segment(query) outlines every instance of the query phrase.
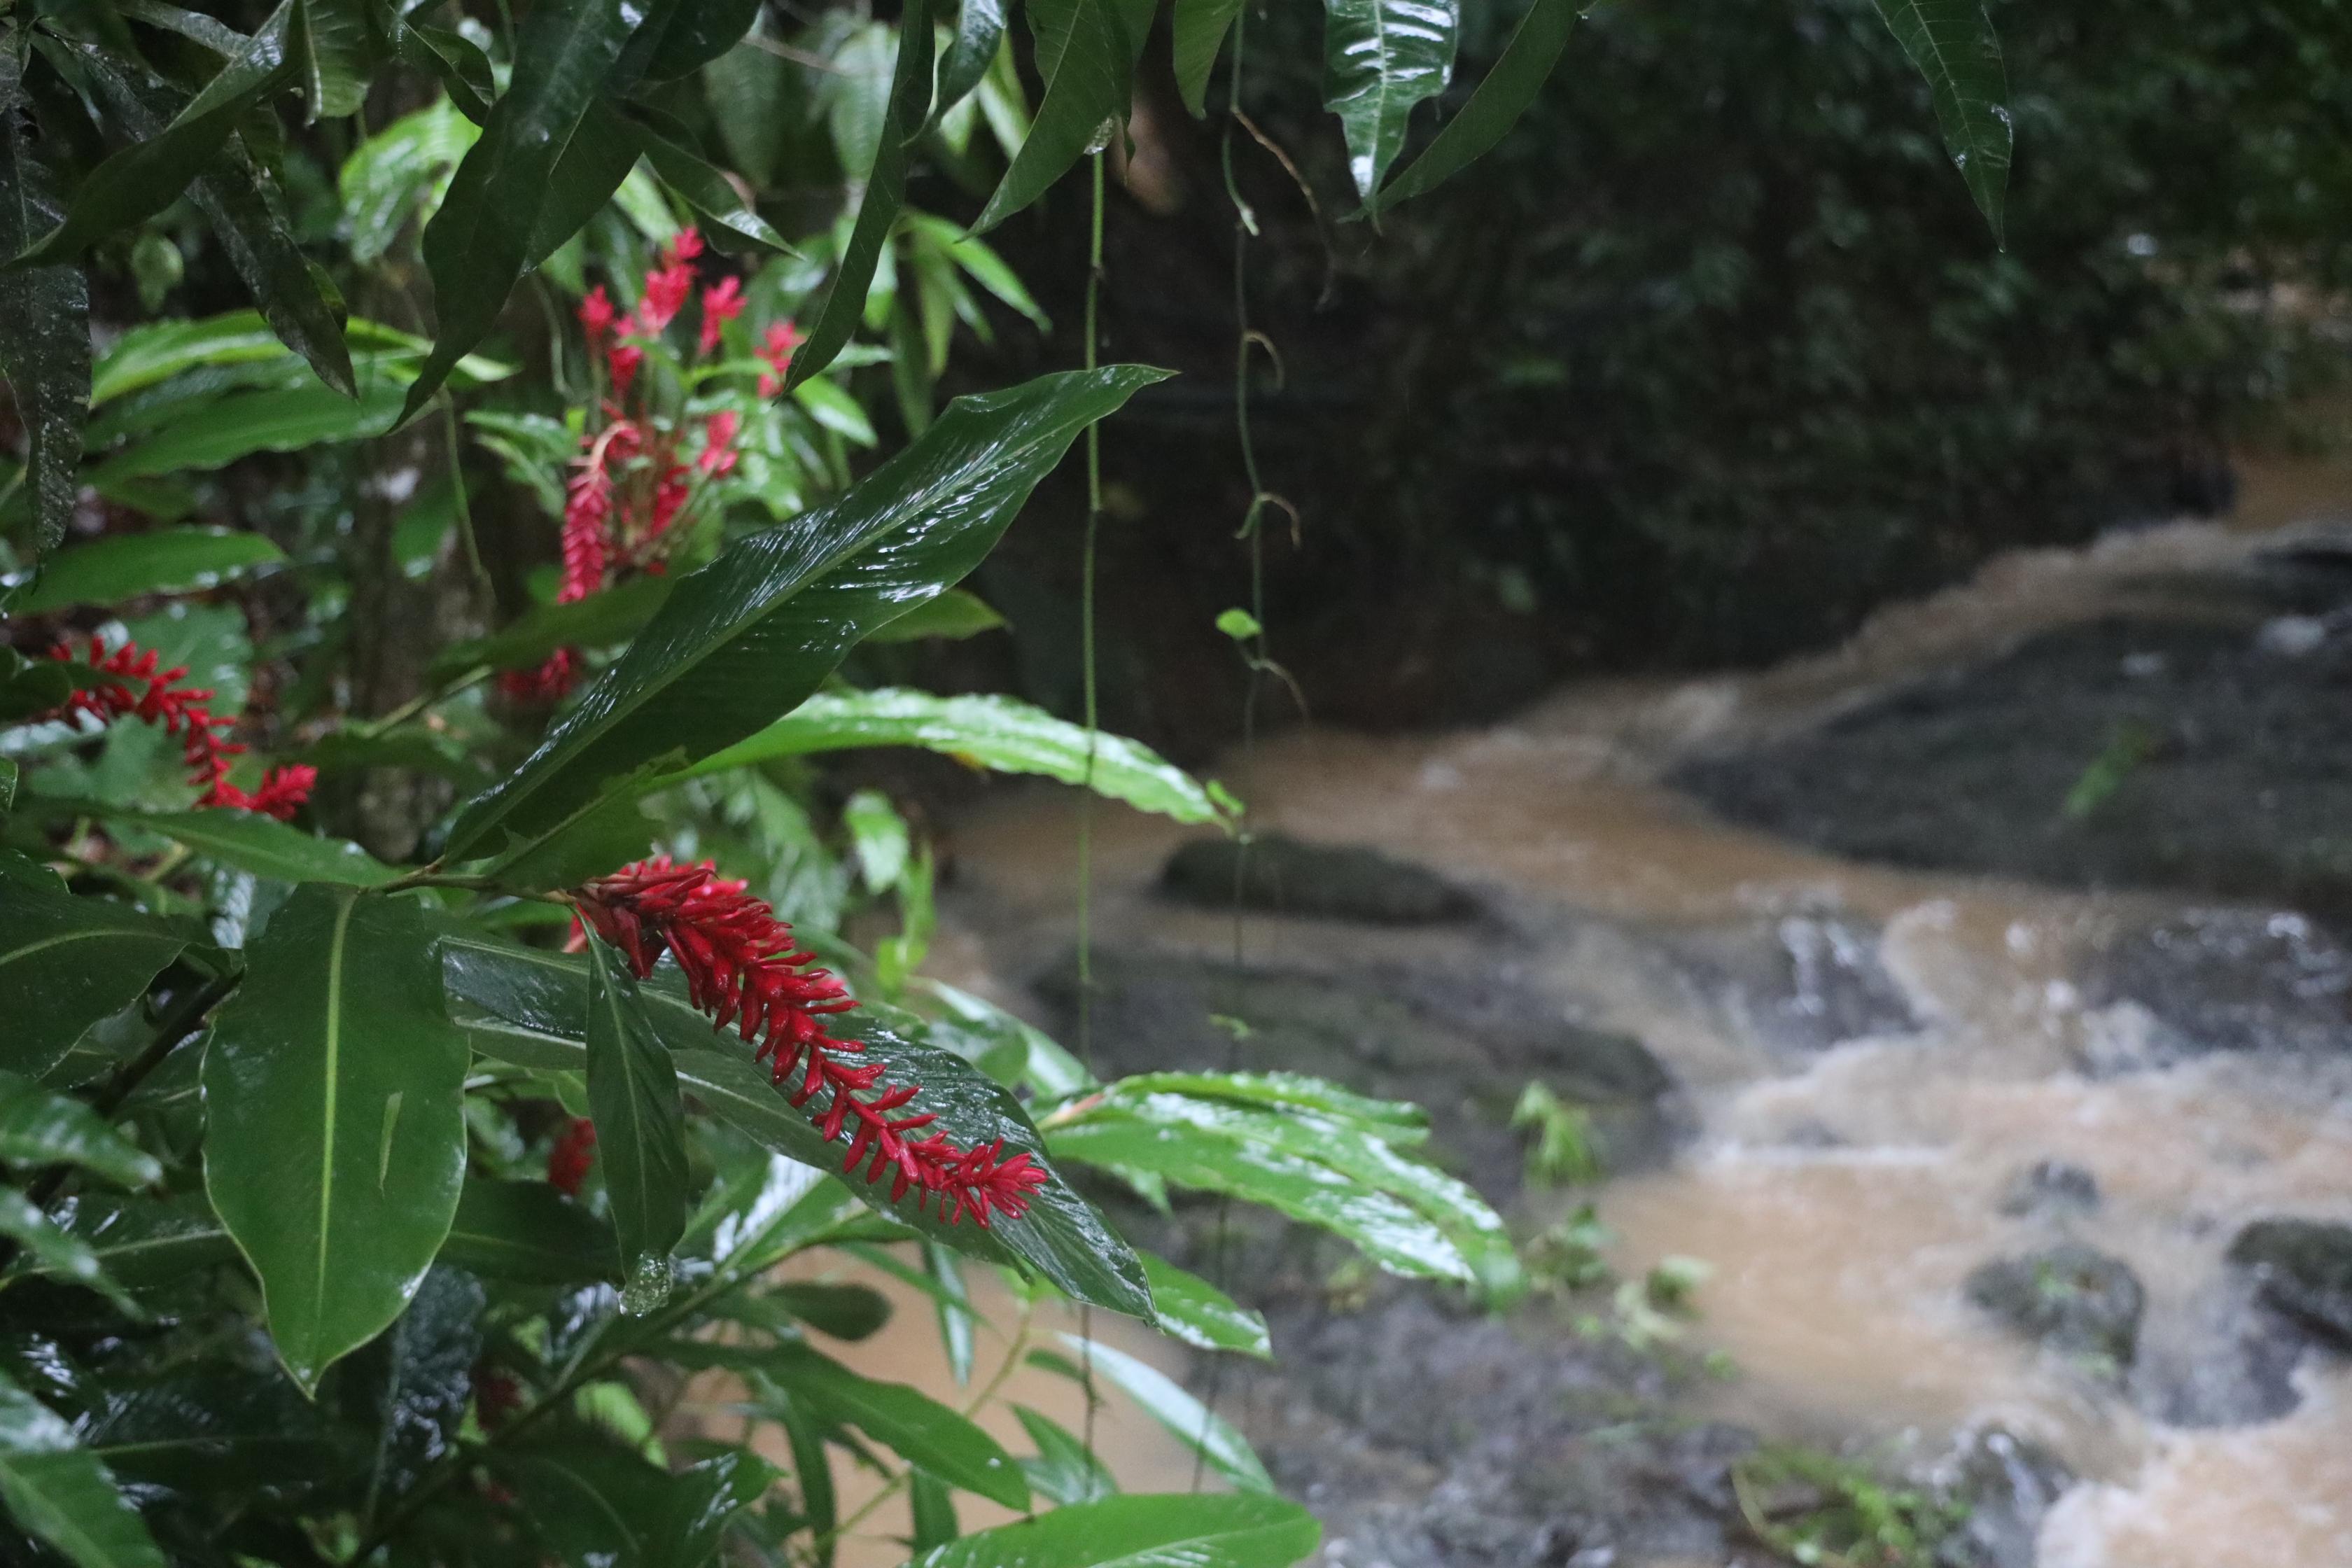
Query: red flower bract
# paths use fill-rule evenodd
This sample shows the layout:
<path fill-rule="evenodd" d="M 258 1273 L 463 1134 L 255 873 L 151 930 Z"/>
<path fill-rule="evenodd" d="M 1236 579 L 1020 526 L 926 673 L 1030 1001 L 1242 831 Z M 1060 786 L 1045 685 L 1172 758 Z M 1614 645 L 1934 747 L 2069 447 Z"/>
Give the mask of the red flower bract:
<path fill-rule="evenodd" d="M 184 686 L 185 666 L 160 668 L 160 655 L 128 641 L 110 655 L 101 637 L 91 636 L 83 658 L 63 644 L 50 651 L 54 660 L 88 668 L 89 676 L 75 672 L 76 689 L 64 704 L 37 718 L 50 721 L 89 717 L 106 724 L 126 716 L 156 724 L 179 739 L 189 782 L 201 791 L 196 805 L 249 810 L 286 820 L 306 801 L 318 774 L 315 767 L 297 765 L 270 770 L 256 791 L 248 793 L 227 780 L 233 759 L 247 748 L 226 738 L 233 721 L 209 712 L 212 689 Z"/>
<path fill-rule="evenodd" d="M 1004 1158 L 1002 1141 L 966 1149 L 940 1131 L 911 1139 L 937 1119 L 931 1112 L 898 1113 L 921 1092 L 918 1084 L 882 1085 L 887 1064 L 862 1058 L 863 1042 L 837 1038 L 827 1031 L 826 1019 L 857 1005 L 840 983 L 795 947 L 790 928 L 740 882 L 720 879 L 710 862 L 683 866 L 656 856 L 574 890 L 581 919 L 625 956 L 639 977 L 649 975 L 665 950 L 674 956 L 694 1006 L 713 1016 L 715 1028 L 734 1022 L 743 1040 L 761 1039 L 756 1058 L 769 1059 L 778 1085 L 800 1068 L 802 1079 L 790 1097 L 797 1108 L 828 1096 L 811 1114 L 828 1142 L 850 1135 L 845 1173 L 866 1162 L 868 1184 L 893 1171 L 892 1201 L 916 1190 L 919 1209 L 936 1194 L 949 1225 L 969 1215 L 985 1229 L 992 1211 L 1017 1218 L 1048 1175 L 1024 1151 Z"/>
<path fill-rule="evenodd" d="M 593 1163 L 597 1138 L 593 1121 L 586 1117 L 572 1119 L 551 1148 L 547 1164 L 547 1180 L 568 1196 L 578 1197 Z"/>

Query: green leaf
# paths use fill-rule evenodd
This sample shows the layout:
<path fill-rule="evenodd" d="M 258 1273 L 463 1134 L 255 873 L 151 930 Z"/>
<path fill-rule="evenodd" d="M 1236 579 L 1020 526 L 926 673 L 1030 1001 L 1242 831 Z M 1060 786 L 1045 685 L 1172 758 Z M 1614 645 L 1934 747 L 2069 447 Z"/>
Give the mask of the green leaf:
<path fill-rule="evenodd" d="M 1098 1376 L 1112 1383 L 1189 1448 L 1204 1458 L 1209 1467 L 1242 1490 L 1271 1494 L 1276 1489 L 1244 1437 L 1165 1373 L 1127 1352 L 1072 1332 L 1058 1335 Z"/>
<path fill-rule="evenodd" d="M 947 590 L 869 636 L 867 642 L 877 644 L 898 643 L 930 637 L 942 637 L 959 640 L 1008 626 L 1004 617 L 975 595 L 961 588 Z"/>
<path fill-rule="evenodd" d="M 332 883 L 358 887 L 377 886 L 399 874 L 349 841 L 316 837 L 264 815 L 231 808 L 214 808 L 183 813 L 105 812 L 106 819 L 162 834 L 221 864 L 282 881 Z"/>
<path fill-rule="evenodd" d="M 176 199 L 221 149 L 241 115 L 293 78 L 297 0 L 282 0 L 280 5 L 172 121 L 151 133 L 132 125 L 126 127 L 140 140 L 100 163 L 78 185 L 62 224 L 8 265 L 16 268 L 68 261 L 90 245 L 156 215 Z"/>
<path fill-rule="evenodd" d="M 1173 0 L 1172 27 L 1174 68 L 1181 101 L 1196 119 L 1205 116 L 1208 84 L 1223 40 L 1241 7 L 1242 0 Z"/>
<path fill-rule="evenodd" d="M 432 940 L 415 902 L 311 884 L 299 888 L 248 950 L 246 984 L 216 1017 L 201 1071 L 206 1116 L 205 1184 L 215 1208 L 260 1279 L 269 1330 L 289 1373 L 309 1392 L 331 1363 L 386 1328 L 415 1290 L 447 1234 L 460 1193 L 466 1151 L 460 1097 L 468 1058 L 465 1038 L 447 1020 Z"/>
<path fill-rule="evenodd" d="M 908 1544 L 918 1552 L 957 1540 L 961 1531 L 955 1511 L 951 1491 L 947 1485 L 919 1468 L 908 1471 L 908 1493 L 911 1536 Z"/>
<path fill-rule="evenodd" d="M 1088 731 L 1013 698 L 989 695 L 944 698 L 908 689 L 883 689 L 856 693 L 820 693 L 760 732 L 697 763 L 685 776 L 698 776 L 780 757 L 890 745 L 920 746 L 993 771 L 1038 774 L 1073 784 L 1091 784 L 1097 794 L 1190 824 L 1222 820 L 1218 810 L 1200 784 L 1139 742 L 1097 731 L 1089 762 Z"/>
<path fill-rule="evenodd" d="M 589 941 L 586 1069 L 588 1092 L 624 1271 L 634 1279 L 651 1265 L 667 1273 L 667 1258 L 685 1229 L 688 1177 L 683 1110 L 677 1073 L 667 1048 L 656 1036 L 626 962 L 593 934 Z"/>
<path fill-rule="evenodd" d="M 969 96 L 977 88 L 995 58 L 1004 35 L 1006 24 L 1004 0 L 961 0 L 954 38 L 939 64 L 936 92 L 931 111 L 932 123 Z"/>
<path fill-rule="evenodd" d="M 1411 112 L 1419 102 L 1440 94 L 1450 81 L 1459 32 L 1459 0 L 1327 0 L 1323 92 L 1326 106 L 1339 117 L 1349 153 L 1349 172 L 1360 197 L 1370 200 L 1403 144 Z"/>
<path fill-rule="evenodd" d="M 1048 12 L 1031 7 L 1032 25 L 1037 35 L 1039 68 L 1046 77 L 1046 89 L 1035 120 L 1006 173 L 971 228 L 982 235 L 1033 203 L 1081 157 L 1104 145 L 1129 113 L 1135 44 L 1114 0 L 1059 0 Z"/>
<path fill-rule="evenodd" d="M 424 232 L 424 253 L 433 280 L 439 329 L 434 350 L 413 384 L 402 417 L 411 417 L 433 395 L 459 358 L 488 333 L 525 268 L 542 209 L 549 204 L 558 163 L 621 53 L 637 13 L 620 0 L 585 0 L 579 5 L 533 6 L 527 12 L 516 42 L 515 68 L 509 89 L 491 109 L 480 137 L 460 164 L 443 205 Z"/>
<path fill-rule="evenodd" d="M 364 0 L 300 0 L 303 25 L 299 44 L 303 89 L 309 103 L 309 122 L 314 124 L 321 118 L 344 118 L 355 113 L 365 99 L 377 59 L 374 34 L 367 16 Z"/>
<path fill-rule="evenodd" d="M 20 1247 L 34 1267 L 27 1271 L 46 1274 L 101 1293 L 134 1320 L 144 1315 L 105 1270 L 98 1257 L 80 1238 L 57 1226 L 29 1197 L 14 1186 L 0 1186 L 0 1234 Z"/>
<path fill-rule="evenodd" d="M 786 1342 L 740 1355 L 739 1363 L 754 1369 L 830 1424 L 848 1424 L 940 1480 L 1014 1509 L 1028 1507 L 1029 1488 L 1016 1462 L 995 1440 L 964 1416 L 909 1385 L 869 1380 L 805 1345 Z"/>
<path fill-rule="evenodd" d="M 572 1568 L 697 1568 L 709 1558 L 729 1521 L 770 1486 L 775 1472 L 753 1455 L 728 1452 L 673 1475 L 652 1465 L 643 1456 L 602 1437 L 574 1435 L 538 1443 L 498 1458 L 546 1548 Z"/>
<path fill-rule="evenodd" d="M 382 259 L 414 216 L 428 219 L 438 207 L 454 169 L 478 138 L 479 130 L 458 111 L 453 101 L 445 98 L 401 118 L 359 145 L 343 163 L 337 180 L 344 220 L 349 226 L 352 260 L 363 265 Z"/>
<path fill-rule="evenodd" d="M 94 407 L 194 370 L 284 361 L 287 352 L 257 312 L 246 310 L 192 320 L 167 320 L 143 324 L 124 332 L 97 363 L 90 394 Z"/>
<path fill-rule="evenodd" d="M 461 1428 L 473 1391 L 472 1369 L 481 1353 L 486 1294 L 480 1282 L 461 1269 L 437 1266 L 430 1270 L 391 1330 L 352 1360 L 347 1386 L 355 1382 L 367 1391 L 365 1425 L 374 1438 L 367 1490 L 372 1505 L 394 1500 L 411 1489 L 433 1462 L 448 1453 Z"/>
<path fill-rule="evenodd" d="M 1262 1314 L 1240 1306 L 1210 1283 L 1146 1251 L 1139 1255 L 1150 1285 L 1158 1326 L 1171 1336 L 1200 1349 L 1231 1351 L 1268 1361 L 1273 1355 L 1268 1330 Z"/>
<path fill-rule="evenodd" d="M 26 880 L 0 880 L 0 1016 L 9 1021 L 0 1037 L 0 1067 L 36 1079 L 62 1060 L 89 1026 L 130 1005 L 144 993 L 152 978 L 180 953 L 189 938 L 165 923 L 110 900 L 74 896 Z"/>
<path fill-rule="evenodd" d="M 78 1427 L 87 1451 L 123 1478 L 192 1490 L 217 1490 L 328 1481 L 343 1467 L 335 1430 L 276 1368 L 249 1373 L 212 1360 L 192 1373 L 158 1381 L 110 1386 Z"/>
<path fill-rule="evenodd" d="M 933 1207 L 918 1207 L 916 1193 L 893 1204 L 887 1185 L 854 1184 L 851 1189 L 868 1206 L 929 1237 L 989 1261 L 1026 1264 L 1075 1300 L 1146 1318 L 1152 1310 L 1141 1265 L 1098 1214 L 1046 1163 L 1051 1177 L 1019 1220 L 994 1215 L 988 1229 L 945 1223 Z M 468 933 L 452 932 L 443 940 L 444 975 L 453 1009 L 484 1055 L 530 1067 L 579 1071 L 584 1064 L 583 964 L 579 958 L 514 946 Z M 794 1108 L 742 1047 L 687 1003 L 673 973 L 658 972 L 640 991 L 656 1029 L 672 1053 L 682 1088 L 709 1110 L 778 1153 L 823 1171 L 840 1170 L 843 1145 L 827 1141 L 803 1110 Z M 835 1035 L 859 1041 L 887 1067 L 881 1084 L 919 1084 L 921 1108 L 940 1115 L 939 1125 L 967 1144 L 1003 1140 L 1005 1151 L 1042 1158 L 1043 1142 L 1016 1099 L 949 1050 L 893 1033 L 854 1013 L 836 1017 Z"/>
<path fill-rule="evenodd" d="M 1020 1461 L 1033 1489 L 1062 1506 L 1087 1503 L 1118 1494 L 1119 1488 L 1109 1471 L 1081 1439 L 1041 1413 L 1016 1404 L 1014 1413 L 1037 1451 L 1037 1458 Z"/>
<path fill-rule="evenodd" d="M 415 23 L 402 16 L 395 5 L 383 12 L 391 26 L 395 52 L 404 63 L 435 76 L 463 115 L 478 125 L 487 120 L 497 93 L 494 71 L 488 59 L 478 47 L 456 31 Z"/>
<path fill-rule="evenodd" d="M 602 95 L 589 104 L 549 178 L 545 197 L 529 237 L 526 265 L 537 268 L 617 196 L 649 237 L 667 238 L 675 227 L 664 205 L 656 200 L 654 209 L 662 225 L 648 228 L 641 211 L 628 198 L 640 153 L 635 131 L 613 100 Z"/>
<path fill-rule="evenodd" d="M 1521 18 L 1503 53 L 1461 110 L 1401 174 L 1365 200 L 1361 214 L 1370 216 L 1429 191 L 1497 144 L 1536 99 L 1564 49 L 1581 9 L 1580 0 L 1536 0 Z"/>
<path fill-rule="evenodd" d="M 194 591 L 213 587 L 251 566 L 283 563 L 284 553 L 263 534 L 209 528 L 183 528 L 108 537 L 64 552 L 50 561 L 38 580 L 16 605 L 16 614 L 39 614 L 85 604 L 110 605 L 143 594 Z"/>
<path fill-rule="evenodd" d="M 136 1509 L 120 1491 L 103 1463 L 81 1447 L 66 1421 L 12 1384 L 0 1381 L 0 1498 L 17 1524 L 53 1547 L 79 1568 L 165 1568 L 165 1562 Z"/>
<path fill-rule="evenodd" d="M 805 342 L 794 354 L 786 375 L 787 389 L 799 386 L 829 366 L 848 341 L 864 312 L 877 261 L 897 221 L 903 200 L 908 167 L 908 146 L 927 118 L 933 82 L 933 37 L 930 20 L 931 0 L 909 0 L 902 15 L 887 104 L 849 239 L 841 250 L 834 279 Z"/>
<path fill-rule="evenodd" d="M 323 444 L 382 433 L 400 406 L 399 384 L 389 378 L 372 377 L 357 402 L 331 395 L 317 385 L 257 390 L 226 396 L 99 464 L 89 478 L 100 488 L 132 479 L 192 469 L 210 470 L 257 451 L 299 451 Z"/>
<path fill-rule="evenodd" d="M 700 216 L 710 238 L 729 249 L 752 245 L 777 253 L 798 254 L 744 199 L 726 176 L 692 151 L 685 128 L 646 108 L 637 106 L 634 126 L 638 147 L 658 178 Z"/>
<path fill-rule="evenodd" d="M 641 634 L 513 774 L 464 809 L 448 835 L 452 855 L 481 854 L 496 830 L 529 837 L 551 832 L 644 763 L 677 751 L 690 763 L 748 736 L 800 703 L 858 639 L 970 573 L 1085 423 L 1106 416 L 1163 372 L 1130 366 L 1046 376 L 1004 393 L 958 399 L 927 432 L 836 501 L 742 540 L 683 581 Z"/>
<path fill-rule="evenodd" d="M 86 1194 L 74 1198 L 65 1230 L 86 1247 L 108 1276 L 131 1289 L 167 1283 L 194 1270 L 231 1260 L 236 1256 L 236 1246 L 217 1218 L 197 1197 L 161 1200 L 140 1197 L 119 1198 Z M 48 1273 L 55 1271 L 43 1266 L 27 1272 Z"/>
<path fill-rule="evenodd" d="M 704 68 L 702 88 L 720 145 L 728 156 L 730 166 L 743 174 L 756 190 L 774 185 L 782 161 L 790 150 L 789 141 L 800 104 L 793 65 L 749 40 L 735 47 Z M 755 37 L 761 25 L 755 22 Z"/>
<path fill-rule="evenodd" d="M 637 68 L 646 81 L 664 82 L 686 76 L 723 55 L 748 33 L 761 9 L 760 0 L 671 0 L 654 20 L 648 22 L 630 46 L 631 59 L 624 69 Z"/>
<path fill-rule="evenodd" d="M 75 510 L 90 371 L 88 289 L 83 272 L 76 263 L 0 272 L 0 375 L 7 379 L 26 441 L 26 481 L 33 503 L 36 554 L 61 542 Z M 38 143 L 24 135 L 29 124 L 19 77 L 24 59 L 16 18 L 0 16 L 0 256 L 14 256 L 63 216 Z"/>
<path fill-rule="evenodd" d="M 618 1279 L 616 1239 L 612 1226 L 546 1183 L 475 1178 L 467 1180 L 440 1260 L 486 1277 L 537 1284 L 563 1285 Z"/>
<path fill-rule="evenodd" d="M 478 667 L 502 669 L 536 668 L 557 649 L 568 647 L 593 648 L 614 646 L 634 637 L 668 597 L 676 584 L 667 577 L 639 577 L 578 600 L 536 606 L 508 626 L 487 637 L 454 646 L 435 657 L 430 668 L 435 679 L 449 679 Z"/>
<path fill-rule="evenodd" d="M 1877 0 L 1878 10 L 1914 65 L 1927 80 L 1946 146 L 1999 245 L 2004 244 L 2003 202 L 2011 153 L 2013 123 L 2007 104 L 2006 73 L 1999 37 L 1982 0 Z"/>
<path fill-rule="evenodd" d="M 1059 1509 L 1020 1521 L 969 1535 L 917 1558 L 908 1568 L 1289 1568 L 1316 1551 L 1321 1530 L 1311 1513 L 1284 1500 L 1254 1492 L 1119 1496 Z"/>
<path fill-rule="evenodd" d="M 127 17 L 176 33 L 225 58 L 235 55 L 247 44 L 247 37 L 212 17 L 153 0 L 118 0 L 115 8 Z"/>
<path fill-rule="evenodd" d="M 22 1169 L 58 1163 L 71 1163 L 125 1187 L 143 1187 L 162 1181 L 162 1166 L 77 1099 L 50 1092 L 17 1074 L 0 1070 L 0 1162 Z"/>
<path fill-rule="evenodd" d="M 960 1258 L 954 1251 L 935 1242 L 925 1242 L 921 1247 L 925 1275 L 936 1289 L 934 1305 L 942 1344 L 953 1378 L 960 1386 L 969 1383 L 974 1354 L 974 1319 Z"/>

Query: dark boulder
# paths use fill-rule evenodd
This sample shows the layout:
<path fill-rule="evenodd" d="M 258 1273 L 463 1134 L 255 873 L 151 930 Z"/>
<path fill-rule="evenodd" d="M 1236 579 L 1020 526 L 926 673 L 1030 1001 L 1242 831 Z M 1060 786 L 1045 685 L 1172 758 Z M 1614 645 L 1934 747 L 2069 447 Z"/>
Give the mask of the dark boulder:
<path fill-rule="evenodd" d="M 2042 1160 L 2018 1172 L 2005 1188 L 2000 1206 L 2002 1214 L 2017 1216 L 2026 1215 L 2089 1215 L 2099 1207 L 2100 1196 L 2095 1176 L 2084 1167 L 2061 1161 Z"/>
<path fill-rule="evenodd" d="M 2227 1254 L 2230 1262 L 2251 1272 L 2259 1299 L 2315 1338 L 2340 1352 L 2352 1350 L 2352 1226 L 2301 1218 L 2270 1218 L 2253 1222 L 2239 1233 Z"/>
<path fill-rule="evenodd" d="M 2118 1376 L 2133 1361 L 2146 1303 L 2144 1288 L 2126 1263 L 2088 1247 L 2070 1242 L 2033 1254 L 1988 1262 L 1971 1272 L 1965 1286 L 1969 1300 L 2016 1331 L 2108 1377 Z"/>
<path fill-rule="evenodd" d="M 1226 837 L 1192 839 L 1181 846 L 1166 863 L 1160 885 L 1170 897 L 1204 907 L 1227 910 L 1238 900 L 1244 908 L 1286 914 L 1382 924 L 1425 924 L 1475 918 L 1480 907 L 1475 896 L 1426 868 L 1365 847 L 1317 845 L 1276 833 L 1257 835 L 1248 844 Z"/>

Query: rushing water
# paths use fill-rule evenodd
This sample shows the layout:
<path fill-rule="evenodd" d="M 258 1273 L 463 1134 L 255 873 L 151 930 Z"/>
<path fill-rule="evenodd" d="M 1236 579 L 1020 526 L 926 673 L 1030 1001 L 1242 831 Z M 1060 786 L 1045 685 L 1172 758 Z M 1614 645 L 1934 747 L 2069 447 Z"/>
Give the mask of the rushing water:
<path fill-rule="evenodd" d="M 1573 688 L 1508 725 L 1430 738 L 1294 732 L 1224 770 L 1261 824 L 1317 840 L 1377 845 L 1477 886 L 1505 909 L 1518 940 L 1506 955 L 1482 934 L 1388 933 L 1253 916 L 1252 951 L 1301 963 L 1397 953 L 1475 973 L 1507 963 L 1514 984 L 1558 998 L 1577 1020 L 1639 1035 L 1684 1084 L 1701 1131 L 1665 1166 L 1609 1182 L 1600 1205 L 1627 1270 L 1675 1253 L 1707 1260 L 1699 1336 L 1738 1363 L 1720 1413 L 1774 1430 L 1872 1436 L 1925 1452 L 1990 1422 L 2049 1444 L 2080 1477 L 2040 1529 L 2044 1568 L 2340 1568 L 2352 1562 L 2352 1373 L 2306 1356 L 2293 1414 L 2248 1426 L 2175 1426 L 2008 1339 L 1966 1303 L 1960 1280 L 1977 1263 L 2073 1235 L 2129 1262 L 2149 1293 L 2139 1377 L 2194 1391 L 2212 1352 L 2222 1249 L 2243 1221 L 2280 1212 L 2352 1220 L 2352 1076 L 2340 1058 L 2217 1055 L 2121 1072 L 2142 1019 L 2088 1001 L 2072 976 L 2103 932 L 2192 900 L 2083 895 L 1982 879 L 1856 866 L 1721 823 L 1659 781 L 1694 749 L 1775 732 L 2049 626 L 2137 602 L 2154 575 L 2221 569 L 2252 547 L 2244 523 L 2169 525 L 2075 551 L 2010 556 L 1962 589 L 1884 614 L 1843 649 L 1767 672 L 1687 681 L 1601 681 Z M 1636 958 L 1678 932 L 1828 913 L 1867 935 L 1918 1025 L 1795 1055 L 1721 1004 L 1696 1005 L 1684 978 Z M 1022 1002 L 1011 978 L 1035 973 L 1066 940 L 1074 869 L 1070 799 L 1041 791 L 997 801 L 958 824 L 942 962 L 954 977 Z M 1178 831 L 1108 809 L 1097 827 L 1097 925 L 1105 938 L 1223 952 L 1231 922 L 1160 903 L 1150 887 Z M 2000 1197 L 2021 1168 L 2048 1159 L 2091 1171 L 2102 1194 L 2096 1211 L 2063 1218 L 2003 1214 Z M 1185 1469 L 1162 1443 L 1121 1438 L 1130 1484 L 1184 1484 Z M 2263 525 L 2307 505 L 2307 493 L 2279 486 L 2249 498 Z"/>

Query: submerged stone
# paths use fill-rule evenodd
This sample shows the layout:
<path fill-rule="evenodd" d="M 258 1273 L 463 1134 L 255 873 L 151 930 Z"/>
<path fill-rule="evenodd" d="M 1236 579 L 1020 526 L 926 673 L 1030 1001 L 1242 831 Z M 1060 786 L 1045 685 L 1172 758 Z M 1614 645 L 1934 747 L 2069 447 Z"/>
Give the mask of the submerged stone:
<path fill-rule="evenodd" d="M 1965 1286 L 1969 1300 L 2017 1332 L 2053 1351 L 2085 1363 L 2085 1369 L 2105 1376 L 2117 1376 L 2133 1363 L 2146 1301 L 2143 1286 L 2126 1263 L 2082 1244 L 2070 1242 L 2033 1254 L 1988 1262 L 1971 1272 Z"/>
<path fill-rule="evenodd" d="M 1169 896 L 1207 908 L 1230 909 L 1237 899 L 1243 907 L 1286 914 L 1384 924 L 1423 924 L 1472 919 L 1481 908 L 1474 895 L 1426 868 L 1367 847 L 1317 845 L 1276 833 L 1258 835 L 1247 844 L 1225 837 L 1193 839 L 1181 846 L 1167 861 L 1160 885 Z"/>
<path fill-rule="evenodd" d="M 2311 1336 L 2341 1352 L 2352 1351 L 2352 1226 L 2302 1218 L 2268 1218 L 2252 1223 L 2241 1231 L 2229 1250 L 2228 1260 L 2252 1273 L 2260 1300 L 2286 1316 Z"/>

